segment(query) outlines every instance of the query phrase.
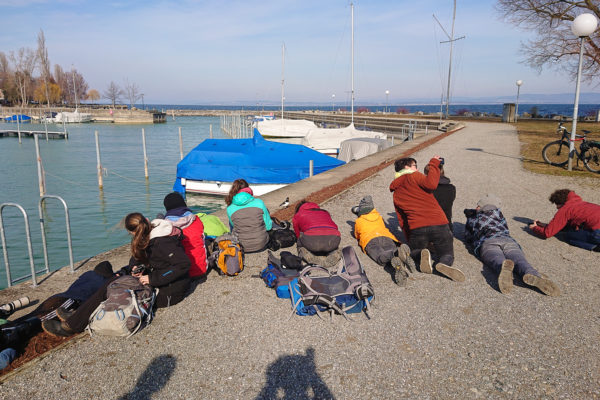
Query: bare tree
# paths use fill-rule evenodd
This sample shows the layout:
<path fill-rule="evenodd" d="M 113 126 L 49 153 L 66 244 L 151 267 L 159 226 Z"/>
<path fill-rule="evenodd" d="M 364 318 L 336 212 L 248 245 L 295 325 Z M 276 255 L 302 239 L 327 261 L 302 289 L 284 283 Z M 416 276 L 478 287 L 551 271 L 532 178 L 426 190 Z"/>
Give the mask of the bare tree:
<path fill-rule="evenodd" d="M 570 1 L 560 0 L 498 0 L 496 6 L 504 20 L 524 29 L 532 30 L 537 33 L 537 37 L 522 45 L 522 51 L 524 55 L 524 63 L 540 71 L 545 67 L 561 69 L 566 71 L 575 77 L 577 72 L 579 49 L 579 40 L 572 34 L 570 22 L 578 15 L 585 12 L 593 14 L 600 19 L 600 2 L 596 0 Z M 584 43 L 584 61 L 583 66 L 584 78 L 591 82 L 600 79 L 600 32 L 596 31 Z"/>
<path fill-rule="evenodd" d="M 11 51 L 10 55 L 10 59 L 14 66 L 14 78 L 18 93 L 22 106 L 27 105 L 28 93 L 31 84 L 33 71 L 36 65 L 37 55 L 31 48 L 20 48 L 16 53 Z"/>
<path fill-rule="evenodd" d="M 60 100 L 62 104 L 69 99 L 70 99 L 69 94 L 69 88 L 70 88 L 68 76 L 63 70 L 61 66 L 55 63 L 54 70 L 54 76 L 56 83 L 60 89 Z"/>
<path fill-rule="evenodd" d="M 94 102 L 100 99 L 101 97 L 99 92 L 95 89 L 90 89 L 87 93 L 85 97 L 85 99 L 89 100 L 93 102 Z"/>
<path fill-rule="evenodd" d="M 141 93 L 139 87 L 134 83 L 130 83 L 127 78 L 126 80 L 125 78 L 125 91 L 130 104 L 130 109 L 132 109 L 135 104 L 137 100 L 141 98 Z"/>
<path fill-rule="evenodd" d="M 109 85 L 105 91 L 103 93 L 103 97 L 111 101 L 113 109 L 115 107 L 115 103 L 119 101 L 122 95 L 124 94 L 123 91 L 115 82 L 111 81 Z"/>
<path fill-rule="evenodd" d="M 41 28 L 37 38 L 38 47 L 37 50 L 37 56 L 39 63 L 40 70 L 44 84 L 47 106 L 50 107 L 50 99 L 49 88 L 48 84 L 50 80 L 50 62 L 48 57 L 48 53 L 45 42 L 45 38 L 44 33 Z"/>

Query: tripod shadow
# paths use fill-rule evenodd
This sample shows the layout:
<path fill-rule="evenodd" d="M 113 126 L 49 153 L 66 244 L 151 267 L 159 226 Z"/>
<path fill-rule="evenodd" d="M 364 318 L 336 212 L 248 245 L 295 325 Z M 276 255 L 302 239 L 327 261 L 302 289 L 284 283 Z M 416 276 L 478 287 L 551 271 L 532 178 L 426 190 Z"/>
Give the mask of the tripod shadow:
<path fill-rule="evenodd" d="M 318 374 L 316 368 L 314 358 L 314 349 L 310 346 L 306 351 L 306 355 L 289 355 L 281 356 L 267 368 L 266 375 L 267 380 L 265 386 L 259 394 L 256 399 L 292 399 L 297 400 L 320 399 L 334 399 L 334 396 Z"/>
<path fill-rule="evenodd" d="M 129 392 L 120 397 L 119 400 L 150 399 L 153 394 L 161 390 L 166 384 L 168 382 L 176 367 L 177 362 L 175 357 L 169 354 L 159 356 L 153 359 L 138 379 L 134 388 Z"/>

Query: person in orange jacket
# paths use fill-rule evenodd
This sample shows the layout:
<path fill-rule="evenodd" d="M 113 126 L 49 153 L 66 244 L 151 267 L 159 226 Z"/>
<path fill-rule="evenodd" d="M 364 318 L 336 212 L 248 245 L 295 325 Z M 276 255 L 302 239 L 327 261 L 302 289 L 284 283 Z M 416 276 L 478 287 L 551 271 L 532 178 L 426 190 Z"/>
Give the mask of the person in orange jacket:
<path fill-rule="evenodd" d="M 363 251 L 378 264 L 382 266 L 391 265 L 395 271 L 394 278 L 395 282 L 400 286 L 404 286 L 408 277 L 407 270 L 411 272 L 416 272 L 416 266 L 410 255 L 410 248 L 405 243 L 400 243 L 396 237 L 386 227 L 382 217 L 374 207 L 372 197 L 369 195 L 362 198 L 358 206 L 352 207 L 352 212 L 358 217 L 355 222 L 354 231 L 354 235 Z"/>

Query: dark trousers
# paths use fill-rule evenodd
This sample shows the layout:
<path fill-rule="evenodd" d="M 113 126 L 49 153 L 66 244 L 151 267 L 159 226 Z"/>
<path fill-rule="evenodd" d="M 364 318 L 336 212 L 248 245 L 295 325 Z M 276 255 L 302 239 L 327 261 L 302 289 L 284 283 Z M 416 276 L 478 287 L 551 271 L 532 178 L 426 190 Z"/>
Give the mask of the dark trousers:
<path fill-rule="evenodd" d="M 326 255 L 331 252 L 338 248 L 342 237 L 335 235 L 308 235 L 301 233 L 298 239 L 297 244 L 298 247 L 303 247 L 312 253 L 316 255 Z"/>
<path fill-rule="evenodd" d="M 451 266 L 454 260 L 453 243 L 453 237 L 448 224 L 443 225 L 427 226 L 410 230 L 410 236 L 408 245 L 411 249 L 411 257 L 415 260 L 419 260 L 421 250 L 428 248 L 429 243 L 432 243 L 433 247 L 433 252 L 438 258 L 441 263 Z"/>
<path fill-rule="evenodd" d="M 594 230 L 587 230 L 581 229 L 579 230 L 565 231 L 566 238 L 569 244 L 588 250 L 593 250 L 596 246 L 600 245 L 600 229 Z"/>
<path fill-rule="evenodd" d="M 501 237 L 491 238 L 484 241 L 479 250 L 481 261 L 499 274 L 503 261 L 507 259 L 514 261 L 514 270 L 520 278 L 525 274 L 539 275 L 538 271 L 530 265 L 518 243 L 511 237 Z"/>
<path fill-rule="evenodd" d="M 383 236 L 379 236 L 374 238 L 369 241 L 365 247 L 366 254 L 378 264 L 382 266 L 387 265 L 396 254 L 397 248 L 396 242 L 394 242 L 391 238 Z"/>
<path fill-rule="evenodd" d="M 67 324 L 70 329 L 75 332 L 83 332 L 88 324 L 89 318 L 94 311 L 100 304 L 103 301 L 107 299 L 107 286 L 119 277 L 115 276 L 108 279 L 100 289 L 99 289 L 90 297 L 78 307 L 75 311 L 66 321 Z"/>

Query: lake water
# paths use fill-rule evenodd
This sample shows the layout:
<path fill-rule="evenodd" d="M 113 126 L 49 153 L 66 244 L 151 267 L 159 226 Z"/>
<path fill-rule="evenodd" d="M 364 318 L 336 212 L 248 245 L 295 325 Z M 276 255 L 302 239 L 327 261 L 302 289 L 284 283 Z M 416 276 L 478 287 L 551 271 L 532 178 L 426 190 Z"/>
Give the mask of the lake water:
<path fill-rule="evenodd" d="M 61 196 L 69 206 L 74 262 L 127 243 L 131 239 L 119 223 L 128 212 L 138 211 L 151 218 L 164 210 L 162 203 L 164 196 L 172 190 L 176 172 L 176 166 L 180 159 L 178 127 L 182 127 L 184 155 L 209 135 L 209 127 L 212 123 L 214 138 L 221 138 L 218 117 L 178 117 L 174 122 L 170 116 L 166 124 L 131 125 L 97 124 L 68 124 L 69 140 L 40 140 L 40 151 L 46 176 L 46 194 Z M 18 203 L 28 212 L 36 269 L 41 270 L 44 266 L 43 252 L 38 211 L 39 194 L 34 139 L 23 137 L 21 144 L 13 137 L 0 139 L 0 158 L 3 162 L 0 177 L 0 203 Z M 5 207 L 2 213 L 13 280 L 30 272 L 26 241 L 25 226 L 22 215 L 16 207 Z M 57 199 L 46 199 L 46 226 L 50 269 L 55 269 L 69 263 L 64 212 L 62 204 Z M 104 177 L 104 189 L 100 191 L 97 184 L 96 152 L 94 134 L 95 129 L 99 132 L 101 162 L 107 173 Z M 149 176 L 148 182 L 144 176 L 142 128 L 145 128 Z M 200 207 L 191 207 L 196 211 L 214 211 L 223 206 L 211 199 Z M 3 255 L 1 259 L 0 288 L 7 287 Z M 43 124 L 25 124 L 22 129 L 44 130 Z M 16 125 L 0 123 L 0 129 L 14 129 Z M 62 130 L 62 126 L 49 125 L 49 130 Z"/>

